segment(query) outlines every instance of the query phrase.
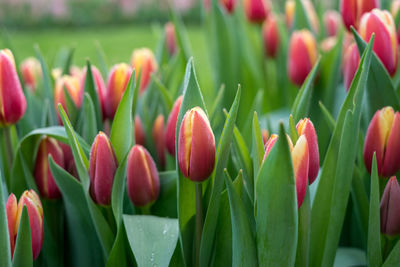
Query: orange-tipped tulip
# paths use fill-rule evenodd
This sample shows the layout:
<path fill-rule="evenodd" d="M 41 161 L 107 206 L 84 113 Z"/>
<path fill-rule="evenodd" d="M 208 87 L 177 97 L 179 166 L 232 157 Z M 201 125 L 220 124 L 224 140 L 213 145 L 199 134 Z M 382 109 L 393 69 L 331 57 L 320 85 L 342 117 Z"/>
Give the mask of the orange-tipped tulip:
<path fill-rule="evenodd" d="M 102 76 L 100 72 L 96 67 L 92 65 L 91 67 L 91 71 L 93 76 L 94 85 L 98 96 L 100 107 L 102 112 L 102 116 L 105 117 L 105 100 L 106 88 L 105 83 Z M 83 70 L 83 72 L 80 87 L 81 85 L 81 90 L 83 93 L 85 86 L 87 72 L 87 69 L 86 66 Z"/>
<path fill-rule="evenodd" d="M 346 91 L 348 91 L 349 90 L 354 77 L 359 65 L 360 59 L 359 52 L 356 44 L 352 43 L 351 45 L 346 48 L 343 61 L 343 68 L 344 83 Z"/>
<path fill-rule="evenodd" d="M 359 32 L 362 38 L 367 42 L 369 41 L 373 33 L 375 33 L 375 37 L 373 46 L 373 50 L 386 68 L 389 74 L 392 76 L 395 74 L 397 68 L 398 60 L 398 47 L 396 30 L 394 22 L 392 17 L 390 13 L 386 10 L 382 11 L 382 10 L 375 9 L 363 15 L 361 19 Z"/>
<path fill-rule="evenodd" d="M 332 10 L 328 10 L 330 11 L 325 12 L 323 17 L 326 35 L 329 36 L 336 36 L 341 25 L 341 17 L 339 12 Z"/>
<path fill-rule="evenodd" d="M 83 94 L 82 88 L 80 86 L 80 79 L 74 76 L 65 75 L 57 79 L 55 87 L 54 95 L 55 107 L 57 111 L 59 102 L 68 114 L 66 95 L 64 94 L 68 93 L 77 108 L 80 108 L 82 104 Z M 57 112 L 60 123 L 61 121 L 61 116 Z"/>
<path fill-rule="evenodd" d="M 244 7 L 246 16 L 248 20 L 252 23 L 261 23 L 265 20 L 269 13 L 270 9 L 269 3 L 265 0 L 244 0 Z"/>
<path fill-rule="evenodd" d="M 236 0 L 220 0 L 220 4 L 224 7 L 228 14 L 229 12 L 229 14 L 233 13 L 236 3 Z"/>
<path fill-rule="evenodd" d="M 165 166 L 165 139 L 164 120 L 164 116 L 162 115 L 158 115 L 155 121 L 154 121 L 152 133 L 153 137 L 153 140 L 156 148 L 158 160 L 159 164 L 163 167 Z"/>
<path fill-rule="evenodd" d="M 318 55 L 317 46 L 315 39 L 311 32 L 307 30 L 302 30 L 293 32 L 290 39 L 288 61 L 288 72 L 290 80 L 296 85 L 301 86 L 315 63 Z"/>
<path fill-rule="evenodd" d="M 275 16 L 271 14 L 266 20 L 263 25 L 263 30 L 262 28 L 263 33 L 264 49 L 266 54 L 270 57 L 275 58 L 280 44 L 280 39 L 278 26 L 276 17 Z"/>
<path fill-rule="evenodd" d="M 317 34 L 319 33 L 319 28 L 320 28 L 318 16 L 312 3 L 310 0 L 301 0 L 306 12 L 307 18 L 313 31 Z M 285 4 L 285 16 L 286 24 L 289 29 L 293 27 L 293 25 L 296 9 L 296 4 L 294 0 L 287 0 Z"/>
<path fill-rule="evenodd" d="M 292 28 L 294 19 L 295 13 L 296 4 L 294 0 L 287 0 L 285 3 L 285 20 L 287 28 L 290 29 Z"/>
<path fill-rule="evenodd" d="M 213 171 L 215 162 L 215 139 L 208 119 L 204 111 L 199 106 L 187 111 L 182 121 L 179 132 L 178 145 L 178 161 L 180 169 L 183 175 L 193 181 L 201 182 L 207 179 Z"/>
<path fill-rule="evenodd" d="M 43 241 L 44 230 L 43 221 L 43 210 L 41 202 L 38 196 L 35 191 L 31 190 L 26 190 L 22 195 L 18 203 L 16 198 L 14 194 L 11 194 L 8 199 L 6 205 L 6 211 L 12 256 L 14 255 L 14 251 L 21 217 L 24 205 L 27 209 L 29 218 L 31 234 L 32 245 L 33 261 L 37 258 L 40 253 L 42 247 Z"/>
<path fill-rule="evenodd" d="M 342 17 L 343 22 L 347 29 L 350 30 L 351 25 L 352 26 L 357 29 L 359 25 L 360 21 L 360 19 L 364 13 L 368 12 L 375 8 L 379 8 L 379 0 L 341 0 L 340 9 L 340 10 Z"/>
<path fill-rule="evenodd" d="M 389 177 L 395 174 L 400 168 L 400 117 L 399 112 L 394 112 L 393 107 L 386 107 L 377 111 L 370 122 L 366 135 L 364 146 L 364 152 L 363 154 L 366 167 L 370 173 L 371 169 L 373 155 L 376 151 L 377 166 L 379 175 L 385 177 Z"/>
<path fill-rule="evenodd" d="M 56 199 L 61 197 L 61 194 L 57 185 L 54 180 L 54 179 L 50 170 L 48 159 L 49 155 L 51 155 L 56 164 L 65 169 L 64 157 L 62 148 L 56 140 L 50 137 L 46 137 L 41 140 L 37 154 L 36 159 L 34 173 L 34 177 L 41 196 L 51 199 Z"/>
<path fill-rule="evenodd" d="M 140 84 L 140 93 L 143 93 L 147 88 L 150 82 L 151 77 L 152 73 L 154 73 L 158 70 L 158 66 L 157 62 L 153 53 L 150 49 L 146 48 L 142 48 L 140 49 L 135 49 L 132 54 L 131 64 L 135 70 L 136 79 L 138 78 L 139 72 L 141 73 Z"/>
<path fill-rule="evenodd" d="M 157 200 L 159 194 L 160 188 L 160 184 L 159 177 L 155 163 L 148 151 L 144 147 L 140 145 L 134 145 L 128 155 L 127 168 L 127 188 L 128 196 L 135 206 L 146 206 L 152 203 Z"/>
<path fill-rule="evenodd" d="M 165 24 L 165 40 L 167 48 L 168 51 L 170 55 L 174 55 L 176 53 L 177 49 L 177 44 L 175 28 L 174 24 L 171 22 L 169 22 Z"/>
<path fill-rule="evenodd" d="M 137 115 L 136 114 L 134 121 L 134 129 L 135 143 L 144 146 L 146 142 L 146 140 L 145 133 L 142 122 L 139 116 Z"/>
<path fill-rule="evenodd" d="M 94 141 L 91 148 L 90 157 L 89 171 L 90 181 L 90 192 L 93 199 L 97 204 L 104 205 L 110 205 L 111 201 L 111 196 L 114 177 L 118 164 L 115 154 L 110 141 L 106 135 L 102 132 L 99 132 Z"/>
<path fill-rule="evenodd" d="M 386 185 L 380 204 L 380 212 L 381 228 L 381 232 L 389 236 L 392 236 L 400 234 L 400 187 L 397 180 L 395 176 L 392 176 Z"/>
<path fill-rule="evenodd" d="M 179 113 L 181 104 L 183 97 L 184 96 L 180 96 L 175 102 L 168 118 L 166 129 L 165 137 L 166 145 L 168 152 L 173 156 L 175 156 L 175 150 L 176 130 L 177 118 Z"/>
<path fill-rule="evenodd" d="M 300 136 L 304 135 L 307 141 L 309 154 L 309 162 L 308 179 L 310 186 L 314 182 L 318 175 L 319 169 L 319 156 L 318 141 L 316 132 L 314 126 L 312 122 L 309 118 L 305 118 L 300 120 L 296 126 L 299 137 Z"/>
<path fill-rule="evenodd" d="M 36 89 L 38 85 L 38 81 L 42 76 L 42 72 L 40 63 L 36 58 L 30 57 L 29 57 L 22 62 L 20 66 L 20 70 L 24 85 L 30 90 L 33 92 L 37 90 Z"/>
<path fill-rule="evenodd" d="M 22 118 L 25 113 L 27 104 L 21 85 L 17 72 L 15 63 L 13 55 L 11 51 L 7 49 L 2 49 L 4 50 L 0 50 L 0 126 L 9 125 L 14 124 Z"/>
<path fill-rule="evenodd" d="M 130 66 L 124 63 L 121 63 L 114 66 L 111 71 L 109 75 L 106 92 L 105 105 L 106 117 L 112 120 L 114 116 L 119 104 L 124 92 L 125 91 L 131 75 L 132 74 L 132 70 Z"/>

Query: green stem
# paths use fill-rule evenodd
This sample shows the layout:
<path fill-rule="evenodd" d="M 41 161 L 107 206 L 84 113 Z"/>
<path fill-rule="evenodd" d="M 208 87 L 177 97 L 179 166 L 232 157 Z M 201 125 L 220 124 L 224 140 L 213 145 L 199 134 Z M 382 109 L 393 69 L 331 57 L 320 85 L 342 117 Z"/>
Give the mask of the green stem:
<path fill-rule="evenodd" d="M 140 208 L 142 216 L 143 215 L 149 215 L 151 214 L 150 209 L 151 206 L 150 205 L 146 205 L 146 206 Z"/>
<path fill-rule="evenodd" d="M 202 184 L 200 183 L 196 183 L 195 186 L 196 206 L 196 260 L 195 265 L 196 267 L 200 266 L 199 262 L 200 258 L 200 248 L 202 235 L 203 225 L 203 217 L 202 196 Z"/>

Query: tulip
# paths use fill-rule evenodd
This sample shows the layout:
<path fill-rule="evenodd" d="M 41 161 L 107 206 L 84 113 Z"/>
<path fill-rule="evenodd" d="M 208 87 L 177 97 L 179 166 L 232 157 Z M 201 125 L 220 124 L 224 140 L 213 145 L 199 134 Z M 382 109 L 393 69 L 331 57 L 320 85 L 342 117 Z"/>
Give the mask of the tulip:
<path fill-rule="evenodd" d="M 8 49 L 0 50 L 0 126 L 2 126 L 14 124 L 22 118 L 25 113 L 27 104 L 18 76 L 14 59 L 12 52 Z"/>
<path fill-rule="evenodd" d="M 174 104 L 170 114 L 168 118 L 166 129 L 165 137 L 166 145 L 168 152 L 173 156 L 175 156 L 175 150 L 176 132 L 176 128 L 177 120 L 183 98 L 183 96 L 179 96 L 181 97 L 178 97 Z"/>
<path fill-rule="evenodd" d="M 50 170 L 48 159 L 49 155 L 51 155 L 55 163 L 59 165 L 61 168 L 65 168 L 64 156 L 62 148 L 56 140 L 50 137 L 46 137 L 41 140 L 37 154 L 35 163 L 34 176 L 35 180 L 41 196 L 51 199 L 56 199 L 61 197 L 61 194 L 57 185 L 54 180 L 54 179 Z"/>
<path fill-rule="evenodd" d="M 78 78 L 78 80 L 81 80 L 83 75 L 83 69 L 77 66 L 71 66 L 69 70 L 69 75 L 73 76 L 74 77 Z"/>
<path fill-rule="evenodd" d="M 89 169 L 90 183 L 90 193 L 93 199 L 97 204 L 104 205 L 110 205 L 111 201 L 111 196 L 114 177 L 118 164 L 115 154 L 110 141 L 106 135 L 103 132 L 99 132 L 94 141 L 91 148 L 90 157 Z"/>
<path fill-rule="evenodd" d="M 400 187 L 397 180 L 395 176 L 391 177 L 386 185 L 380 204 L 380 212 L 381 228 L 381 232 L 389 236 L 392 236 L 400 234 Z"/>
<path fill-rule="evenodd" d="M 143 93 L 147 88 L 149 84 L 152 73 L 154 73 L 158 70 L 158 66 L 157 62 L 153 53 L 150 49 L 146 48 L 143 48 L 139 49 L 133 50 L 131 62 L 131 63 L 134 69 L 135 67 L 135 77 L 137 80 L 139 73 L 141 73 L 140 84 L 140 93 Z"/>
<path fill-rule="evenodd" d="M 319 20 L 317 14 L 313 5 L 311 1 L 309 0 L 301 0 L 301 1 L 306 12 L 307 18 L 313 31 L 316 33 L 320 32 L 319 31 Z M 287 0 L 285 4 L 285 14 L 286 24 L 289 29 L 293 27 L 294 18 L 296 11 L 296 4 L 294 0 Z"/>
<path fill-rule="evenodd" d="M 176 52 L 177 48 L 177 44 L 175 28 L 174 24 L 170 22 L 169 22 L 165 24 L 165 38 L 167 49 L 170 55 L 174 55 Z"/>
<path fill-rule="evenodd" d="M 276 142 L 278 138 L 278 135 L 274 134 L 273 133 L 265 143 L 264 148 L 265 151 L 263 161 L 265 161 L 270 151 Z"/>
<path fill-rule="evenodd" d="M 373 50 L 386 68 L 389 74 L 392 76 L 395 74 L 397 68 L 398 60 L 398 47 L 396 31 L 395 25 L 392 17 L 388 11 L 384 11 L 375 9 L 363 15 L 361 19 L 359 32 L 362 38 L 367 42 L 369 41 L 373 33 L 375 33 L 375 37 L 373 46 Z"/>
<path fill-rule="evenodd" d="M 317 47 L 315 39 L 311 32 L 307 30 L 301 30 L 299 31 L 294 31 L 290 39 L 289 49 L 288 64 L 288 71 L 289 77 L 294 84 L 301 86 L 315 63 L 317 59 Z"/>
<path fill-rule="evenodd" d="M 264 49 L 266 54 L 270 57 L 275 58 L 277 53 L 278 48 L 280 44 L 280 40 L 279 31 L 278 27 L 277 20 L 274 15 L 271 14 L 264 23 L 263 26 L 263 30 L 262 28 L 263 33 Z"/>
<path fill-rule="evenodd" d="M 269 138 L 269 134 L 268 130 L 263 129 L 262 132 L 263 144 L 265 145 L 267 142 Z"/>
<path fill-rule="evenodd" d="M 56 81 L 58 79 L 62 76 L 62 72 L 61 68 L 55 68 L 51 70 L 51 75 L 53 79 L 54 80 Z"/>
<path fill-rule="evenodd" d="M 197 182 L 201 182 L 207 179 L 214 169 L 215 157 L 215 139 L 208 119 L 203 110 L 199 106 L 187 111 L 182 121 L 179 132 L 178 141 L 178 161 L 180 169 L 183 175 L 193 181 Z"/>
<path fill-rule="evenodd" d="M 164 120 L 164 116 L 162 115 L 158 115 L 155 121 L 154 121 L 152 134 L 157 153 L 158 158 L 159 162 L 162 167 L 165 166 L 165 141 Z"/>
<path fill-rule="evenodd" d="M 121 63 L 114 66 L 110 72 L 107 85 L 105 102 L 104 104 L 106 113 L 106 117 L 111 119 L 113 118 L 118 107 L 120 101 L 129 81 L 132 71 L 131 67 L 125 63 Z"/>
<path fill-rule="evenodd" d="M 396 19 L 399 13 L 400 9 L 400 0 L 394 0 L 391 5 L 391 13 L 394 20 L 396 21 Z M 397 38 L 399 44 L 400 42 L 400 27 L 398 24 L 397 26 Z"/>
<path fill-rule="evenodd" d="M 304 135 L 307 141 L 309 154 L 309 162 L 308 177 L 308 181 L 310 185 L 314 182 L 318 175 L 319 169 L 319 156 L 318 141 L 316 132 L 314 126 L 312 122 L 309 118 L 305 118 L 300 120 L 296 126 L 297 132 L 299 136 Z"/>
<path fill-rule="evenodd" d="M 36 58 L 30 57 L 21 62 L 20 69 L 21 74 L 24 84 L 27 88 L 33 92 L 35 91 L 38 85 L 38 81 L 42 76 L 42 72 L 40 63 Z"/>
<path fill-rule="evenodd" d="M 76 76 L 65 75 L 57 79 L 55 87 L 54 95 L 55 107 L 57 111 L 59 102 L 62 106 L 68 115 L 68 111 L 65 92 L 67 92 L 71 98 L 76 107 L 79 108 L 82 106 L 83 92 L 81 89 L 79 80 Z M 59 112 L 58 117 L 60 122 L 62 121 Z"/>
<path fill-rule="evenodd" d="M 145 134 L 142 122 L 139 116 L 137 115 L 136 114 L 134 121 L 134 129 L 135 143 L 140 145 L 144 146 L 146 142 L 145 139 Z"/>
<path fill-rule="evenodd" d="M 76 168 L 75 161 L 73 157 L 73 153 L 70 146 L 61 142 L 58 142 L 58 143 L 61 148 L 63 152 L 64 160 L 64 166 L 66 171 L 79 180 L 79 176 Z"/>
<path fill-rule="evenodd" d="M 42 205 L 38 196 L 33 190 L 27 190 L 23 192 L 23 193 L 18 203 L 16 198 L 14 194 L 11 194 L 8 199 L 6 205 L 6 213 L 8 224 L 9 235 L 10 239 L 11 253 L 13 257 L 17 238 L 18 230 L 23 209 L 25 205 L 27 208 L 29 219 L 31 234 L 33 261 L 37 258 L 40 253 L 42 247 L 43 241 L 44 230 L 43 221 L 43 210 Z"/>
<path fill-rule="evenodd" d="M 357 29 L 358 29 L 360 19 L 364 13 L 368 12 L 374 9 L 375 8 L 379 8 L 379 0 L 341 0 L 340 9 L 340 10 L 342 17 L 343 22 L 347 29 L 350 30 L 351 25 L 352 26 Z"/>
<path fill-rule="evenodd" d="M 229 14 L 233 13 L 236 3 L 236 0 L 220 0 L 220 4 L 224 7 L 228 14 L 229 12 Z"/>
<path fill-rule="evenodd" d="M 343 68 L 344 83 L 346 91 L 348 91 L 350 87 L 354 77 L 359 65 L 360 59 L 359 52 L 356 44 L 352 43 L 351 45 L 346 48 L 343 61 Z"/>
<path fill-rule="evenodd" d="M 399 112 L 395 113 L 392 107 L 386 107 L 377 111 L 370 122 L 366 135 L 363 154 L 366 167 L 369 172 L 371 172 L 372 160 L 374 152 L 376 153 L 378 172 L 380 176 L 389 177 L 395 174 L 400 168 L 400 117 Z"/>
<path fill-rule="evenodd" d="M 285 20 L 287 28 L 290 29 L 293 27 L 294 18 L 295 14 L 296 4 L 294 0 L 287 0 L 285 3 Z"/>
<path fill-rule="evenodd" d="M 341 20 L 340 13 L 337 13 L 339 12 L 332 10 L 328 10 L 330 11 L 325 12 L 323 18 L 325 27 L 325 31 L 328 37 L 329 36 L 336 36 L 341 25 Z"/>
<path fill-rule="evenodd" d="M 99 102 L 103 117 L 105 117 L 105 101 L 106 87 L 104 81 L 100 72 L 96 67 L 92 65 L 91 70 L 93 78 L 95 88 L 98 95 Z M 86 79 L 87 73 L 87 69 L 86 66 L 83 70 L 80 87 L 81 85 L 81 91 L 84 92 L 85 88 Z"/>
<path fill-rule="evenodd" d="M 269 3 L 265 0 L 244 0 L 244 4 L 245 12 L 246 15 L 248 20 L 252 23 L 261 23 L 265 20 L 268 15 L 270 8 Z"/>
<path fill-rule="evenodd" d="M 325 39 L 321 41 L 320 46 L 321 50 L 326 53 L 327 52 L 328 52 L 336 46 L 337 42 L 337 38 L 334 36 L 326 38 Z"/>
<path fill-rule="evenodd" d="M 150 154 L 143 146 L 139 145 L 134 145 L 128 155 L 127 168 L 127 188 L 128 196 L 135 206 L 140 206 L 138 207 L 146 206 L 154 202 L 158 197 L 160 189 L 160 183 L 158 174 L 156 166 Z"/>

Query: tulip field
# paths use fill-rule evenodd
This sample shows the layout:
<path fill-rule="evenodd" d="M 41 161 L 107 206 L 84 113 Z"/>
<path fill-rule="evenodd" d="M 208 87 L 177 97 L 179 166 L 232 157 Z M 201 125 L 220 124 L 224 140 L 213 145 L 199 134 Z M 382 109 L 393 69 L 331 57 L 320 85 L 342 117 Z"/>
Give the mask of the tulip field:
<path fill-rule="evenodd" d="M 295 0 L 278 1 L 262 0 L 205 0 L 198 3 L 202 22 L 198 25 L 188 25 L 177 10 L 169 9 L 169 21 L 152 25 L 85 30 L 45 31 L 2 31 L 0 55 L 0 267 L 51 266 L 284 266 L 309 267 L 330 266 L 400 266 L 400 71 L 398 65 L 400 34 L 400 0 L 347 0 L 331 1 Z"/>

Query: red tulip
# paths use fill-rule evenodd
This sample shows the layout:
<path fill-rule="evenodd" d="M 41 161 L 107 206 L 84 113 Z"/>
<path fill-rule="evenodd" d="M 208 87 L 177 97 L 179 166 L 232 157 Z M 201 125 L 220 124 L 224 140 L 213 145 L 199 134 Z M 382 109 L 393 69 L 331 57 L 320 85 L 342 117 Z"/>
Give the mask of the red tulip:
<path fill-rule="evenodd" d="M 176 52 L 177 48 L 177 44 L 175 28 L 174 24 L 171 22 L 169 22 L 165 24 L 165 38 L 167 49 L 170 55 L 174 55 Z"/>
<path fill-rule="evenodd" d="M 268 130 L 263 129 L 262 132 L 262 136 L 264 145 L 266 144 L 269 138 L 269 134 Z"/>
<path fill-rule="evenodd" d="M 164 120 L 164 116 L 162 115 L 158 115 L 155 121 L 154 121 L 152 134 L 157 153 L 157 156 L 160 164 L 163 168 L 165 165 L 165 139 Z"/>
<path fill-rule="evenodd" d="M 309 160 L 308 179 L 310 186 L 314 182 L 318 175 L 319 169 L 319 156 L 318 141 L 316 132 L 313 124 L 309 118 L 305 118 L 300 120 L 296 126 L 297 131 L 299 136 L 304 135 L 307 141 L 309 154 Z"/>
<path fill-rule="evenodd" d="M 392 236 L 400 234 L 400 187 L 397 180 L 395 176 L 392 176 L 386 185 L 381 201 L 380 205 L 380 209 L 381 231 L 382 233 L 387 235 Z"/>
<path fill-rule="evenodd" d="M 342 17 L 344 24 L 348 30 L 350 30 L 350 26 L 352 26 L 357 29 L 358 28 L 360 19 L 364 13 L 368 12 L 375 8 L 379 8 L 379 1 L 377 0 L 341 0 L 340 9 Z"/>
<path fill-rule="evenodd" d="M 180 109 L 181 104 L 183 97 L 184 96 L 179 96 L 181 97 L 178 97 L 174 104 L 170 114 L 168 118 L 166 129 L 165 137 L 166 145 L 168 152 L 173 156 L 175 156 L 175 148 L 176 132 L 176 128 L 177 120 Z"/>
<path fill-rule="evenodd" d="M 354 77 L 359 65 L 360 59 L 359 52 L 356 44 L 352 43 L 351 45 L 346 48 L 343 61 L 343 69 L 344 83 L 346 91 L 348 91 L 349 90 Z"/>
<path fill-rule="evenodd" d="M 147 88 L 150 82 L 150 80 L 152 73 L 154 73 L 158 70 L 158 66 L 157 62 L 153 53 L 150 49 L 146 48 L 143 48 L 139 49 L 135 49 L 132 54 L 131 64 L 135 70 L 136 80 L 140 72 L 141 73 L 140 86 L 140 93 L 143 93 Z"/>
<path fill-rule="evenodd" d="M 142 122 L 139 116 L 137 115 L 136 114 L 134 121 L 134 128 L 135 134 L 134 132 L 135 139 L 135 143 L 140 145 L 144 146 L 146 142 L 145 139 L 146 139 L 144 130 Z"/>
<path fill-rule="evenodd" d="M 26 87 L 27 88 L 33 92 L 35 92 L 37 88 L 38 84 L 38 80 L 42 78 L 42 72 L 40 62 L 35 58 L 31 57 L 26 59 L 21 63 L 20 68 L 21 75 L 24 83 Z"/>
<path fill-rule="evenodd" d="M 328 10 L 328 11 L 324 13 L 324 17 L 323 18 L 325 27 L 325 31 L 328 36 L 336 36 L 341 25 L 341 17 L 339 12 L 332 10 Z"/>
<path fill-rule="evenodd" d="M 65 75 L 57 79 L 55 87 L 54 95 L 55 107 L 57 111 L 60 103 L 68 115 L 68 111 L 67 105 L 65 92 L 69 94 L 73 102 L 77 108 L 80 108 L 82 104 L 83 92 L 80 86 L 80 83 L 78 78 L 74 76 Z M 60 124 L 62 122 L 61 118 L 59 113 L 57 113 Z"/>
<path fill-rule="evenodd" d="M 274 134 L 272 134 L 266 142 L 265 141 L 264 148 L 265 151 L 263 161 L 266 159 L 270 151 L 276 142 L 278 138 L 278 135 Z"/>
<path fill-rule="evenodd" d="M 233 13 L 236 3 L 236 0 L 220 0 L 220 4 L 224 7 L 228 14 L 229 12 L 229 14 Z"/>
<path fill-rule="evenodd" d="M 105 117 L 105 103 L 106 87 L 102 76 L 100 72 L 96 67 L 92 65 L 91 70 L 93 77 L 94 84 L 96 91 L 98 95 L 99 102 L 102 113 L 102 116 Z M 85 67 L 83 71 L 81 82 L 81 91 L 83 92 L 85 88 L 85 85 L 87 73 L 87 68 Z"/>
<path fill-rule="evenodd" d="M 275 58 L 280 44 L 280 40 L 279 31 L 278 27 L 277 20 L 274 15 L 271 14 L 264 23 L 263 26 L 263 30 L 262 28 L 263 33 L 264 49 L 266 54 L 270 57 Z"/>
<path fill-rule="evenodd" d="M 265 20 L 269 13 L 270 9 L 269 3 L 265 0 L 244 0 L 244 5 L 245 13 L 247 17 L 248 20 L 253 23 L 261 23 Z"/>

